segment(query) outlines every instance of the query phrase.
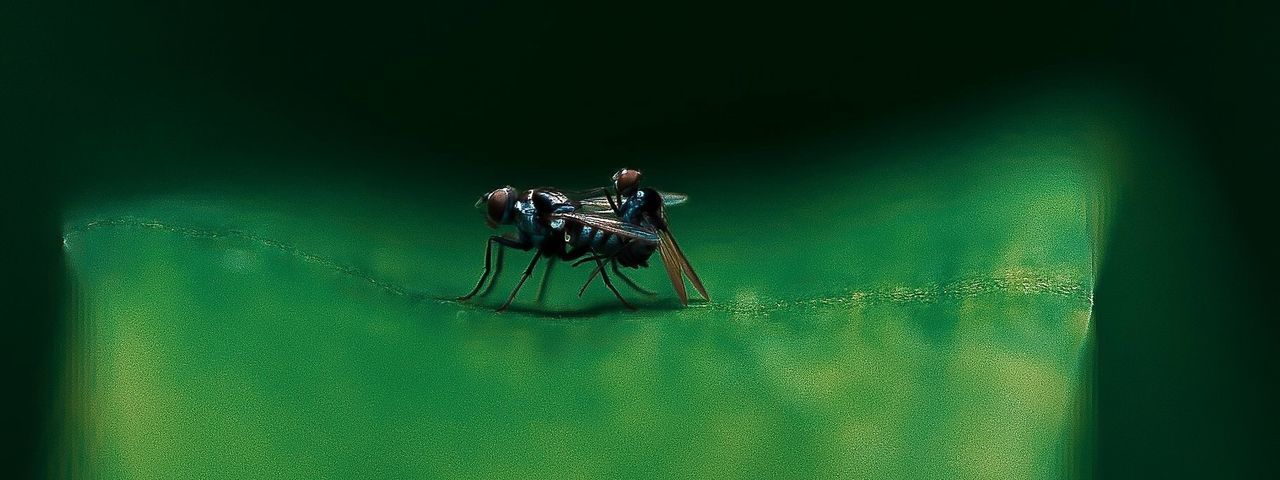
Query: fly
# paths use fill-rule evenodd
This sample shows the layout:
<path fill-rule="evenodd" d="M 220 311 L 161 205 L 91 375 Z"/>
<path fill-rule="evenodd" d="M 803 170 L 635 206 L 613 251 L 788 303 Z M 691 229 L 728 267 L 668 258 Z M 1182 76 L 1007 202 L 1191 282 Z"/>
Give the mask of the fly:
<path fill-rule="evenodd" d="M 659 252 L 682 304 L 688 305 L 681 273 L 685 274 L 702 296 L 709 299 L 701 283 L 671 235 L 665 213 L 664 197 L 672 199 L 671 205 L 683 203 L 687 197 L 639 187 L 639 171 L 623 169 L 614 179 L 614 189 L 601 188 L 571 196 L 555 188 L 538 188 L 521 191 L 509 186 L 496 189 L 482 197 L 475 205 L 486 209 L 486 223 L 492 228 L 502 225 L 515 225 L 514 235 L 492 235 L 486 243 L 484 269 L 476 287 L 458 300 L 465 301 L 478 294 L 492 270 L 492 245 L 498 244 L 499 267 L 505 246 L 535 253 L 517 285 L 499 311 L 506 310 L 543 256 L 550 261 L 581 259 L 574 266 L 593 261 L 597 266 L 580 291 L 579 296 L 597 275 L 624 306 L 634 309 L 616 289 L 605 270 L 606 262 L 610 264 L 614 273 L 632 287 L 645 294 L 653 295 L 622 274 L 618 266 L 636 268 L 648 265 L 647 261 L 654 251 Z M 495 283 L 498 272 L 494 272 L 489 288 Z M 554 263 L 548 263 L 547 273 Z"/>
<path fill-rule="evenodd" d="M 583 192 L 584 197 L 578 200 L 579 207 L 575 210 L 554 213 L 551 217 L 575 220 L 590 228 L 590 221 L 609 220 L 638 227 L 655 235 L 658 242 L 635 241 L 624 237 L 609 238 L 606 232 L 591 232 L 589 228 L 583 228 L 581 237 L 572 239 L 574 243 L 586 243 L 592 246 L 593 257 L 577 262 L 574 267 L 592 259 L 608 260 L 613 271 L 642 293 L 651 294 L 620 274 L 618 266 L 636 268 L 648 266 L 648 259 L 656 249 L 659 253 L 667 274 L 682 304 L 688 305 L 688 297 L 685 284 L 685 277 L 705 300 L 709 300 L 709 295 L 670 230 L 665 207 L 681 204 L 688 200 L 685 194 L 662 192 L 641 186 L 642 172 L 624 168 L 614 174 L 612 189 L 605 187 Z M 580 296 L 598 273 L 604 275 L 604 265 L 599 263 L 579 292 Z"/>

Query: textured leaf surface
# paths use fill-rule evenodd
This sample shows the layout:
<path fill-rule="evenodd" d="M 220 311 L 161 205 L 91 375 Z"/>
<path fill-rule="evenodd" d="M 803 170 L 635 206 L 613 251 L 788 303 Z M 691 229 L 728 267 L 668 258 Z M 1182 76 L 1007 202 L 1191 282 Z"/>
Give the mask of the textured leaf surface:
<path fill-rule="evenodd" d="M 673 229 L 715 301 L 680 308 L 659 266 L 631 275 L 660 295 L 651 299 L 622 288 L 641 311 L 624 311 L 597 280 L 582 300 L 574 296 L 588 269 L 557 265 L 542 304 L 535 303 L 539 270 L 508 313 L 494 313 L 529 257 L 508 251 L 506 268 L 494 293 L 466 304 L 453 301 L 479 277 L 486 230 L 466 196 L 369 192 L 337 182 L 318 188 L 150 198 L 82 208 L 67 219 L 65 249 L 75 288 L 75 391 L 87 468 L 111 477 L 334 478 L 379 477 L 673 476 L 1026 478 L 1062 475 L 1069 468 L 1085 380 L 1096 242 L 1096 164 L 1108 153 L 1087 122 L 1045 122 L 1053 126 L 1033 131 L 1014 118 L 977 139 L 895 149 L 823 148 L 805 158 L 838 167 L 842 155 L 881 155 L 884 167 L 859 171 L 799 170 L 749 182 L 771 186 L 766 196 L 739 183 L 670 186 L 690 194 L 689 203 L 671 211 Z M 649 172 L 653 182 L 679 172 Z"/>

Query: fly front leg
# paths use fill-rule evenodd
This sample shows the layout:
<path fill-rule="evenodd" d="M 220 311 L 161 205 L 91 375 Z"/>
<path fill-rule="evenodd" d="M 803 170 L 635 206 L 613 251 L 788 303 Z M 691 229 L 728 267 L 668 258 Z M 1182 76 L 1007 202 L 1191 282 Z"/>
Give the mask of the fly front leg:
<path fill-rule="evenodd" d="M 509 306 L 516 296 L 523 284 L 531 274 L 538 261 L 542 255 L 540 251 L 535 253 L 533 259 L 523 273 L 519 282 L 507 300 L 498 310 L 500 312 L 504 310 Z"/>
<path fill-rule="evenodd" d="M 498 248 L 492 275 L 489 280 L 487 286 L 478 295 L 482 297 L 487 296 L 492 290 L 496 284 L 505 264 L 504 259 L 506 248 Z"/>
<path fill-rule="evenodd" d="M 499 262 L 501 262 L 502 252 L 503 247 L 510 247 L 522 250 L 529 250 L 533 246 L 523 242 L 498 235 L 492 235 L 486 243 L 483 273 L 476 285 L 468 294 L 458 298 L 459 302 L 468 300 L 477 294 L 490 274 L 491 270 L 491 262 L 492 246 L 496 243 L 499 247 Z M 496 272 L 494 278 L 496 282 Z"/>
<path fill-rule="evenodd" d="M 612 210 L 614 211 L 615 215 L 621 215 L 621 207 L 622 201 L 621 194 L 617 192 L 616 197 L 616 203 L 615 201 L 615 197 L 610 195 L 606 194 L 606 198 L 608 201 Z"/>

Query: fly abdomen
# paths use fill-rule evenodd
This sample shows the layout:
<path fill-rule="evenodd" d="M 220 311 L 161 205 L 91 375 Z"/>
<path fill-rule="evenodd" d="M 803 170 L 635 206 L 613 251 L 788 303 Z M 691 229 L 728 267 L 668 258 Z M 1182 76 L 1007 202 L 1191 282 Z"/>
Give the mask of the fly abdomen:
<path fill-rule="evenodd" d="M 616 254 L 615 258 L 620 266 L 635 268 L 644 266 L 648 266 L 648 259 L 656 249 L 656 245 L 648 243 L 632 242 L 627 242 Z"/>
<path fill-rule="evenodd" d="M 582 235 L 580 238 L 583 243 L 589 246 L 592 251 L 599 255 L 611 255 L 617 252 L 622 245 L 617 236 L 607 231 L 584 226 Z"/>

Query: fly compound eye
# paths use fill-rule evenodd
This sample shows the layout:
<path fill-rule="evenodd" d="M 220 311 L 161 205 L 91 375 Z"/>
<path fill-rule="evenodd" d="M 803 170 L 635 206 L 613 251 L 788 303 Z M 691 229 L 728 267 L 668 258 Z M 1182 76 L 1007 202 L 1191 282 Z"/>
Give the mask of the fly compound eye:
<path fill-rule="evenodd" d="M 642 176 L 641 171 L 625 168 L 618 171 L 613 177 L 615 189 L 623 196 L 630 196 L 638 187 Z"/>
<path fill-rule="evenodd" d="M 509 209 L 515 198 L 514 189 L 508 186 L 494 190 L 485 196 L 484 200 L 487 210 L 486 221 L 490 227 L 496 227 L 496 225 L 504 223 Z"/>

